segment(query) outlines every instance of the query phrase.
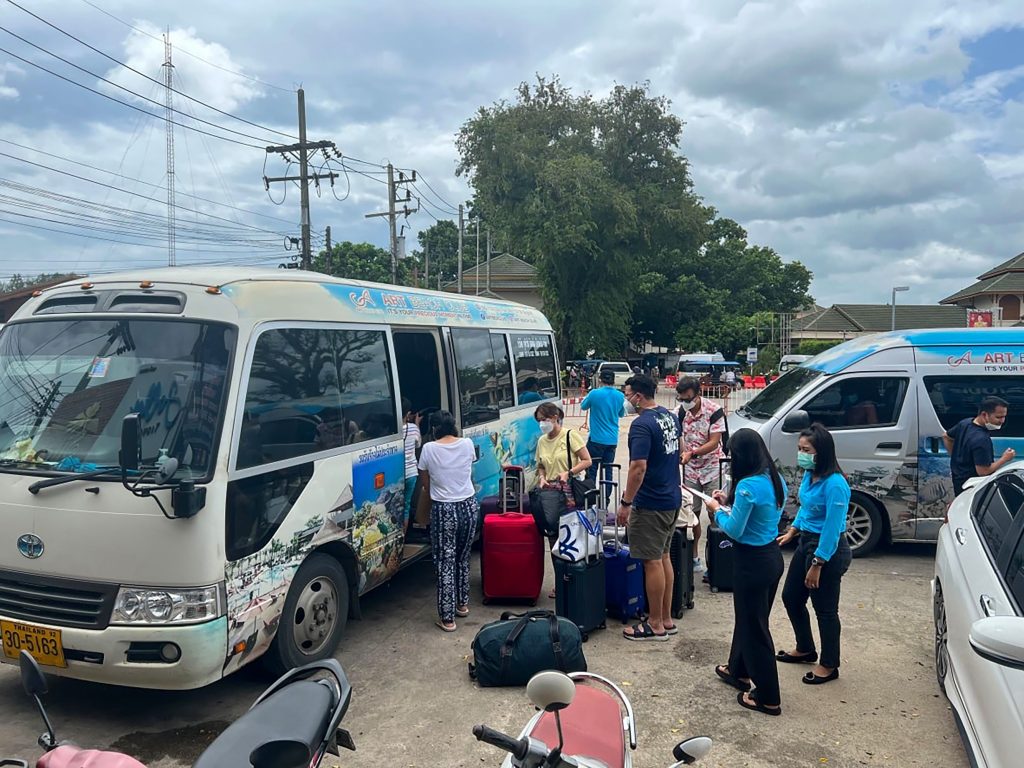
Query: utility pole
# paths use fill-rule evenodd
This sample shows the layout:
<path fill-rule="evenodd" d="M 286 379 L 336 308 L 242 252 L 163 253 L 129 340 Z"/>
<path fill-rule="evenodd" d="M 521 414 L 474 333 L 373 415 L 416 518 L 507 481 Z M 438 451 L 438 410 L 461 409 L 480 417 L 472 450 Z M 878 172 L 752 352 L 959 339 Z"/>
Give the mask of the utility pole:
<path fill-rule="evenodd" d="M 463 210 L 463 206 L 461 203 L 458 208 L 459 212 L 458 250 L 458 263 L 457 267 L 458 273 L 457 277 L 458 287 L 458 293 L 463 294 L 463 233 L 464 229 Z"/>
<path fill-rule="evenodd" d="M 424 280 L 427 288 L 429 289 L 429 264 L 430 266 L 429 257 L 429 237 L 425 243 L 425 271 Z"/>
<path fill-rule="evenodd" d="M 176 233 L 175 210 L 175 164 L 174 141 L 173 78 L 172 48 L 168 29 L 164 36 L 165 61 L 163 65 L 164 71 L 166 131 L 167 212 L 168 240 L 168 267 L 176 267 Z"/>
<path fill-rule="evenodd" d="M 491 258 L 491 236 L 489 224 L 486 231 L 486 291 L 490 294 L 491 282 L 490 260 Z"/>
<path fill-rule="evenodd" d="M 325 232 L 326 260 L 326 269 L 328 274 L 333 274 L 333 259 L 331 237 L 331 227 L 327 225 Z"/>
<path fill-rule="evenodd" d="M 475 222 L 476 226 L 476 295 L 479 295 L 480 291 L 480 219 L 477 217 Z"/>
<path fill-rule="evenodd" d="M 389 162 L 387 168 L 388 182 L 388 211 L 366 214 L 364 218 L 385 217 L 389 218 L 389 224 L 391 263 L 391 284 L 397 284 L 398 239 L 397 230 L 397 216 L 402 215 L 406 217 L 419 210 L 418 205 L 415 209 L 404 205 L 402 211 L 396 211 L 396 203 L 400 202 L 405 203 L 412 202 L 411 192 L 407 190 L 404 198 L 398 199 L 397 194 L 399 186 L 417 181 L 417 175 L 415 170 L 412 171 L 412 177 L 407 177 L 400 170 L 398 181 L 394 177 L 394 166 Z"/>
<path fill-rule="evenodd" d="M 309 173 L 308 166 L 309 150 L 317 150 L 336 149 L 334 142 L 328 141 L 306 142 L 306 125 L 304 91 L 301 87 L 298 92 L 299 144 L 266 147 L 266 153 L 271 154 L 291 155 L 298 152 L 299 176 L 271 177 L 264 176 L 265 187 L 269 190 L 270 183 L 298 181 L 300 185 L 301 225 L 301 268 L 307 269 L 311 268 L 310 226 L 309 195 L 308 184 L 310 180 L 318 182 L 322 179 L 332 180 L 340 175 L 333 172 L 325 174 Z"/>

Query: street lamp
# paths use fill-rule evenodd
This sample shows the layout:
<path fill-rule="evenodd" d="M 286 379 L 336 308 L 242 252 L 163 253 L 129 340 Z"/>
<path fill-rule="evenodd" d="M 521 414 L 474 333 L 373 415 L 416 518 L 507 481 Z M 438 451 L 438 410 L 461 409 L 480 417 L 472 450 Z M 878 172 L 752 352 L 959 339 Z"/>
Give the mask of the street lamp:
<path fill-rule="evenodd" d="M 891 330 L 895 331 L 896 319 L 896 292 L 905 292 L 910 290 L 910 286 L 894 286 L 892 290 L 891 326 Z"/>

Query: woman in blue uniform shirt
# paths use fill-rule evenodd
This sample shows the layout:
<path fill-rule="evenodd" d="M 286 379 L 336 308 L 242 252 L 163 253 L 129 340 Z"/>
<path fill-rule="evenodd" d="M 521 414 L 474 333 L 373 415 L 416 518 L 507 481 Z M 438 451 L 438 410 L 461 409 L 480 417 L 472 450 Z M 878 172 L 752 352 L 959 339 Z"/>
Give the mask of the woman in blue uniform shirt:
<path fill-rule="evenodd" d="M 717 524 L 734 542 L 734 629 L 728 665 L 716 667 L 716 675 L 742 692 L 736 698 L 742 707 L 772 715 L 782 714 L 774 644 L 769 628 L 769 618 L 784 568 L 783 558 L 776 540 L 781 513 L 787 494 L 787 489 L 761 437 L 752 429 L 740 429 L 730 439 L 729 446 L 732 463 L 732 485 L 729 495 L 717 490 L 708 506 Z"/>
<path fill-rule="evenodd" d="M 839 678 L 841 626 L 838 611 L 842 578 L 850 566 L 852 554 L 845 535 L 850 497 L 850 487 L 837 462 L 833 438 L 822 424 L 816 423 L 800 434 L 798 446 L 798 465 L 805 470 L 799 493 L 800 508 L 792 526 L 778 541 L 783 544 L 799 536 L 799 545 L 791 561 L 783 592 L 783 600 L 796 636 L 796 646 L 793 652 L 780 651 L 777 657 L 780 662 L 818 664 L 803 676 L 802 682 L 816 686 Z M 808 596 L 814 608 L 821 638 L 821 656 L 816 652 L 807 605 Z"/>

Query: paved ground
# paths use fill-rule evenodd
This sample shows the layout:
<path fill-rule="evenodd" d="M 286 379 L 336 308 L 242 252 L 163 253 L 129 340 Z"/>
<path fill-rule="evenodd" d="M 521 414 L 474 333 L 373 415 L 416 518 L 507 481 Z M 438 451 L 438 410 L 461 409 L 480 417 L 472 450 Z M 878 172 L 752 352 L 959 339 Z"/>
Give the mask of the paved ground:
<path fill-rule="evenodd" d="M 797 767 L 816 765 L 962 768 L 967 765 L 951 713 L 936 686 L 932 660 L 930 580 L 935 547 L 901 546 L 855 562 L 843 584 L 844 641 L 842 679 L 816 689 L 799 684 L 803 668 L 782 667 L 783 718 L 770 718 L 738 708 L 732 690 L 714 678 L 713 665 L 725 661 L 731 629 L 731 596 L 698 588 L 696 608 L 680 621 L 680 634 L 668 643 L 641 645 L 622 641 L 618 624 L 593 634 L 585 649 L 591 669 L 623 684 L 636 710 L 639 734 L 638 766 L 668 765 L 673 744 L 687 735 L 710 734 L 718 743 L 706 766 Z M 472 739 L 471 726 L 480 721 L 516 733 L 533 712 L 521 689 L 477 689 L 465 674 L 470 642 L 476 630 L 502 610 L 474 603 L 472 615 L 451 636 L 434 629 L 434 589 L 431 565 L 422 562 L 364 600 L 364 621 L 353 623 L 338 655 L 354 684 L 354 699 L 345 725 L 353 732 L 359 751 L 342 756 L 342 766 L 498 766 L 500 755 Z M 127 751 L 156 768 L 188 766 L 217 733 L 245 710 L 268 681 L 255 669 L 200 691 L 179 693 L 137 691 L 55 679 L 47 703 L 59 735 L 83 744 Z M 40 723 L 28 700 L 20 692 L 16 670 L 6 666 L 0 669 L 0 754 L 34 759 Z M 792 641 L 780 599 L 772 619 L 777 644 L 788 646 Z M 479 596 L 479 566 L 474 562 L 475 590 Z"/>

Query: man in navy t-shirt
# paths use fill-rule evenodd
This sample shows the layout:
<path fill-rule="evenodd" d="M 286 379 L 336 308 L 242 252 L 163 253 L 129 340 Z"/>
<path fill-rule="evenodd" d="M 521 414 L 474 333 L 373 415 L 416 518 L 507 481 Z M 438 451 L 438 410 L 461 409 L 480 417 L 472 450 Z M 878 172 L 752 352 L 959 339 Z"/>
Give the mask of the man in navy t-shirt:
<path fill-rule="evenodd" d="M 603 369 L 600 375 L 601 386 L 588 394 L 581 403 L 581 409 L 589 412 L 589 422 L 590 438 L 587 444 L 587 449 L 593 461 L 587 472 L 588 479 L 595 480 L 599 464 L 607 466 L 615 462 L 615 455 L 619 437 L 619 419 L 625 414 L 623 393 L 614 387 L 614 370 Z M 611 470 L 607 468 L 603 474 L 605 480 L 611 480 Z"/>
<path fill-rule="evenodd" d="M 656 383 L 650 376 L 636 374 L 625 383 L 625 400 L 640 413 L 630 427 L 628 440 L 630 460 L 628 475 L 617 515 L 620 522 L 628 522 L 630 554 L 644 562 L 649 620 L 624 630 L 624 637 L 633 641 L 664 640 L 677 631 L 670 614 L 674 574 L 669 554 L 671 540 L 681 504 L 679 468 L 680 426 L 677 416 L 654 402 Z"/>
<path fill-rule="evenodd" d="M 964 490 L 963 483 L 970 478 L 990 475 L 1015 458 L 1015 451 L 1008 447 L 998 460 L 994 460 L 994 449 L 990 433 L 999 430 L 1005 422 L 1008 412 L 1008 402 L 997 397 L 989 397 L 982 401 L 976 418 L 964 419 L 942 436 L 950 457 L 950 466 L 955 495 L 960 495 Z"/>

